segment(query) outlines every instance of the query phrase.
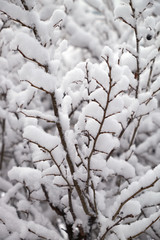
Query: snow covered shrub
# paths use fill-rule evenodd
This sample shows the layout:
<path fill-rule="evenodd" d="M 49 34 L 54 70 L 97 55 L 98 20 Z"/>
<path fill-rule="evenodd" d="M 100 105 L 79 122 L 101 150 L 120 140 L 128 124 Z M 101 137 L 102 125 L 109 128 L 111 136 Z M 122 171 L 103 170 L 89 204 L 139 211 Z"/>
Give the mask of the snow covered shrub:
<path fill-rule="evenodd" d="M 5 163 L 7 169 L 1 171 L 3 177 L 0 181 L 2 195 L 0 199 L 0 238 L 9 240 L 52 239 L 86 240 L 95 239 L 103 240 L 132 239 L 159 239 L 160 197 L 160 166 L 157 161 L 159 156 L 159 125 L 158 94 L 160 89 L 159 76 L 159 50 L 160 46 L 159 31 L 159 17 L 157 13 L 158 1 L 124 0 L 115 10 L 115 23 L 111 12 L 113 6 L 106 1 L 78 1 L 31 1 L 27 0 L 15 1 L 0 0 L 1 20 L 11 28 L 2 30 L 1 40 L 10 39 L 5 46 L 1 61 L 9 65 L 7 69 L 3 66 L 1 76 L 2 87 L 9 80 L 7 96 L 1 103 L 2 132 L 1 155 L 2 157 L 4 140 L 11 142 L 7 149 L 12 149 L 12 168 Z M 111 36 L 101 35 L 104 31 L 106 25 L 107 32 L 112 25 Z M 78 61 L 69 58 L 78 48 Z M 93 7 L 98 13 L 98 21 L 93 22 Z M 4 137 L 3 121 L 9 122 L 6 128 Z M 107 23 L 103 22 L 103 16 L 108 17 Z M 104 40 L 110 45 L 103 48 Z M 2 173 L 8 171 L 8 178 Z M 93 61 L 87 60 L 87 56 L 91 57 Z M 105 6 L 111 6 L 110 11 Z M 17 131 L 11 131 L 15 126 Z M 153 146 L 155 151 L 149 151 Z M 18 76 L 21 82 L 17 83 Z"/>

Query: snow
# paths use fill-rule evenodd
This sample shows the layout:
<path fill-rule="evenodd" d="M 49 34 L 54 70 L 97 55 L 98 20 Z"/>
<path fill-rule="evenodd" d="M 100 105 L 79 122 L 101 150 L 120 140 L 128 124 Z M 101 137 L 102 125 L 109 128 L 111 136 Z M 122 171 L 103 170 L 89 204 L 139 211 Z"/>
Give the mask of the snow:
<path fill-rule="evenodd" d="M 12 233 L 6 238 L 4 239 L 9 240 L 18 240 L 19 238 L 19 237 L 18 233 Z"/>
<path fill-rule="evenodd" d="M 96 0 L 94 1 L 90 0 L 86 0 L 87 3 L 92 6 L 96 9 L 99 9 L 97 10 L 102 11 L 104 8 L 104 4 L 102 0 Z"/>
<path fill-rule="evenodd" d="M 125 179 L 133 178 L 135 175 L 135 170 L 133 166 L 129 163 L 121 159 L 110 158 L 107 162 L 107 166 L 108 168 L 113 170 L 115 174 L 122 176 L 124 176 Z"/>
<path fill-rule="evenodd" d="M 160 212 L 157 212 L 153 214 L 148 218 L 144 218 L 141 220 L 139 220 L 127 226 L 123 225 L 122 228 L 122 230 L 126 238 L 129 238 L 130 236 L 134 236 L 142 232 L 144 232 L 149 225 L 160 216 Z"/>
<path fill-rule="evenodd" d="M 141 206 L 139 202 L 135 200 L 131 200 L 125 204 L 121 211 L 121 215 L 122 213 L 123 217 L 126 216 L 131 215 L 135 216 L 141 213 Z"/>
<path fill-rule="evenodd" d="M 66 186 L 67 189 L 67 183 L 62 176 L 55 176 L 52 183 L 55 185 L 60 187 L 61 186 Z"/>
<path fill-rule="evenodd" d="M 6 239 L 6 238 L 9 234 L 7 229 L 5 225 L 2 223 L 0 223 L 0 229 L 1 237 L 2 239 Z"/>
<path fill-rule="evenodd" d="M 107 109 L 106 113 L 106 117 L 110 115 L 115 114 L 121 112 L 124 107 L 124 103 L 122 98 L 120 96 L 116 96 L 118 97 L 112 98 L 111 97 L 112 101 L 110 99 L 110 103 Z M 113 92 L 116 93 L 116 92 L 117 91 Z"/>
<path fill-rule="evenodd" d="M 100 192 L 99 190 L 96 194 L 97 201 L 97 205 L 99 209 L 99 210 L 103 212 L 104 211 L 106 206 L 105 203 L 106 192 L 102 190 Z"/>
<path fill-rule="evenodd" d="M 115 18 L 123 18 L 122 20 L 123 22 L 123 19 L 129 24 L 133 27 L 135 26 L 135 20 L 132 16 L 132 12 L 130 7 L 126 4 L 120 4 L 122 5 L 118 5 L 115 9 L 115 13 L 114 11 L 115 15 Z"/>
<path fill-rule="evenodd" d="M 151 1 L 149 0 L 142 1 L 136 0 L 132 0 L 132 3 L 135 10 L 138 10 L 138 12 L 143 12 L 143 11 L 146 7 Z"/>
<path fill-rule="evenodd" d="M 48 121 L 55 122 L 57 121 L 56 117 L 50 114 L 45 114 L 37 110 L 30 110 L 22 109 L 24 110 L 20 112 L 23 112 L 21 113 L 29 117 L 33 118 L 40 119 Z"/>
<path fill-rule="evenodd" d="M 86 115 L 89 119 L 90 116 L 90 118 L 98 120 L 100 122 L 102 121 L 103 115 L 104 114 L 102 108 L 99 107 L 98 103 L 94 102 L 91 102 L 86 106 L 85 111 Z M 93 98 L 95 95 L 92 95 Z M 101 96 L 103 96 L 102 94 Z"/>
<path fill-rule="evenodd" d="M 95 148 L 96 150 L 101 152 L 101 151 L 107 154 L 108 153 L 110 153 L 110 151 L 113 151 L 111 150 L 119 147 L 119 140 L 111 135 L 112 134 L 101 134 L 98 138 L 98 140 L 97 140 Z"/>
<path fill-rule="evenodd" d="M 44 21 L 45 21 L 51 18 L 52 15 L 54 10 L 54 6 L 51 4 L 47 4 L 41 9 L 40 10 L 39 15 L 41 20 Z"/>
<path fill-rule="evenodd" d="M 16 184 L 8 190 L 6 194 L 1 198 L 1 202 L 5 202 L 6 203 L 10 201 L 10 199 L 11 199 L 16 195 L 20 188 L 21 189 L 22 188 L 22 184 L 20 183 L 18 183 Z"/>
<path fill-rule="evenodd" d="M 87 120 L 87 123 L 85 128 L 91 135 L 92 136 L 95 138 L 96 137 L 99 130 L 99 126 L 100 128 L 99 123 L 92 119 L 88 119 L 90 120 Z"/>
<path fill-rule="evenodd" d="M 136 59 L 133 55 L 128 52 L 125 52 L 122 56 L 120 62 L 120 63 L 122 66 L 125 65 L 129 67 L 132 72 L 134 72 L 137 66 L 136 63 Z"/>
<path fill-rule="evenodd" d="M 118 135 L 119 131 L 120 133 L 121 127 L 121 126 L 114 117 L 110 117 L 105 119 L 102 127 L 101 132 L 102 133 L 109 132 L 114 134 L 112 135 Z"/>
<path fill-rule="evenodd" d="M 109 85 L 109 80 L 108 75 L 106 69 L 105 70 L 100 68 L 97 64 L 95 64 L 91 71 L 92 71 L 92 75 L 93 79 L 96 79 L 98 83 L 102 85 L 107 92 Z"/>
<path fill-rule="evenodd" d="M 36 91 L 36 90 L 29 86 L 27 86 L 29 87 L 24 90 L 21 89 L 20 93 L 19 91 L 18 93 L 12 90 L 10 90 L 8 96 L 8 100 L 11 101 L 10 107 L 9 110 L 12 111 L 17 111 L 17 109 L 14 109 L 18 106 L 20 108 L 26 108 L 30 102 L 32 98 L 33 98 Z"/>
<path fill-rule="evenodd" d="M 68 12 L 72 10 L 73 4 L 73 0 L 64 0 L 64 4 L 67 9 Z"/>
<path fill-rule="evenodd" d="M 155 181 L 158 180 L 157 177 L 159 178 L 160 174 L 159 173 L 160 165 L 153 170 L 146 171 L 148 172 L 138 180 L 140 181 L 136 182 L 136 181 L 130 184 L 128 188 L 121 191 L 121 193 L 118 197 L 113 207 L 113 212 L 116 212 L 119 207 L 122 203 L 126 203 L 125 204 L 130 201 L 130 197 L 134 195 L 136 196 L 136 195 L 144 189 L 146 188 L 147 189 L 153 186 Z M 157 173 L 159 175 L 156 177 Z"/>
<path fill-rule="evenodd" d="M 45 65 L 48 63 L 49 59 L 48 53 L 46 49 L 38 42 L 32 37 L 31 37 L 26 33 L 17 33 L 17 34 L 11 44 L 12 51 L 13 50 L 17 50 L 17 48 L 27 57 L 31 59 L 34 59 L 39 62 L 43 65 Z"/>
<path fill-rule="evenodd" d="M 35 65 L 35 64 L 28 62 L 28 64 L 27 62 L 19 72 L 20 78 L 20 79 L 24 81 L 27 81 L 32 85 L 38 88 L 39 89 L 43 90 L 50 93 L 54 92 L 55 88 L 56 81 L 56 77 L 47 73 L 42 69 L 36 66 Z"/>
<path fill-rule="evenodd" d="M 40 171 L 36 169 L 32 169 L 28 167 L 13 167 L 8 173 L 8 175 L 10 179 L 11 180 L 15 180 L 21 183 L 25 182 L 26 186 L 31 186 L 36 189 L 38 189 L 40 185 L 41 181 L 41 173 Z"/>
<path fill-rule="evenodd" d="M 139 145 L 136 149 L 136 153 L 140 155 L 146 152 L 149 148 L 153 146 L 154 147 L 157 143 L 158 141 L 159 143 L 160 137 L 160 131 L 158 130 L 156 135 L 153 136 L 146 139 L 147 140 L 140 144 Z M 147 126 L 148 128 L 148 123 Z"/>
<path fill-rule="evenodd" d="M 65 14 L 63 10 L 58 9 L 54 11 L 51 18 L 51 22 L 52 22 L 54 28 L 60 21 L 64 21 L 65 19 Z"/>
<path fill-rule="evenodd" d="M 54 229 L 55 230 L 51 230 L 39 224 L 35 224 L 35 222 L 33 221 L 29 221 L 27 224 L 28 229 L 30 229 L 38 235 L 36 236 L 34 235 L 34 239 L 36 237 L 36 240 L 37 238 L 37 236 L 41 236 L 44 238 L 47 238 L 53 240 L 62 240 L 62 238 L 58 232 Z M 23 236 L 21 233 L 21 237 L 24 238 L 28 237 L 27 236 L 27 234 L 23 234 Z"/>
<path fill-rule="evenodd" d="M 66 95 L 63 100 L 62 107 L 62 112 L 65 114 L 69 114 L 71 112 L 72 98 L 70 96 Z"/>
<path fill-rule="evenodd" d="M 151 92 L 146 92 L 148 93 L 140 93 L 138 96 L 139 104 L 143 104 L 145 102 L 149 99 L 151 98 Z"/>
<path fill-rule="evenodd" d="M 110 66 L 113 66 L 114 65 L 114 61 L 113 52 L 111 48 L 107 46 L 105 47 L 104 48 L 101 55 L 107 60 Z"/>
<path fill-rule="evenodd" d="M 30 25 L 30 21 L 29 21 L 31 16 L 32 15 L 28 14 L 29 13 L 18 6 L 14 4 L 6 2 L 5 0 L 1 0 L 1 10 L 5 12 L 14 19 L 21 19 L 21 21 L 27 25 Z"/>
<path fill-rule="evenodd" d="M 158 53 L 157 48 L 156 50 L 154 46 L 153 48 L 154 39 L 153 38 L 153 43 L 150 39 L 150 44 L 148 44 L 152 46 L 145 46 L 145 48 L 141 47 L 141 55 L 140 62 L 140 66 L 142 70 L 146 68 L 147 65 L 155 59 Z M 151 33 L 150 33 L 151 35 L 153 34 Z"/>
<path fill-rule="evenodd" d="M 78 68 L 74 68 L 73 70 L 67 72 L 67 73 L 63 79 L 63 87 L 66 92 L 68 87 L 68 86 L 72 84 L 78 84 L 79 82 L 83 82 L 84 77 L 84 73 L 81 69 L 77 67 Z"/>
<path fill-rule="evenodd" d="M 158 192 L 148 191 L 150 192 L 146 192 L 142 194 L 142 195 L 137 198 L 137 199 L 141 205 L 142 207 L 146 207 L 150 206 L 159 205 L 160 201 L 160 193 Z M 149 202 L 148 200 L 149 198 Z"/>
<path fill-rule="evenodd" d="M 54 136 L 51 135 L 45 132 L 41 129 L 37 127 L 33 126 L 27 126 L 24 130 L 24 135 L 23 133 L 24 138 L 39 146 L 41 148 L 47 149 L 48 151 L 52 151 L 56 146 L 60 144 L 60 141 L 58 137 Z"/>
<path fill-rule="evenodd" d="M 90 99 L 92 99 L 94 102 L 94 98 L 103 108 L 104 109 L 105 109 L 107 102 L 107 93 L 101 88 L 97 88 L 92 94 L 91 92 Z M 100 111 L 99 109 L 98 111 Z"/>
<path fill-rule="evenodd" d="M 151 86 L 151 92 L 154 93 L 155 96 L 155 93 L 158 94 L 160 89 L 160 77 L 158 77 L 154 83 L 153 81 L 153 84 Z"/>
<path fill-rule="evenodd" d="M 91 169 L 94 170 L 99 170 L 101 173 L 101 175 L 106 176 L 107 173 L 107 177 L 108 176 L 114 173 L 114 171 L 108 167 L 108 166 L 105 159 L 101 154 L 99 154 L 94 156 L 93 154 L 91 161 Z M 94 182 L 94 177 L 93 180 Z"/>
<path fill-rule="evenodd" d="M 149 113 L 155 109 L 157 108 L 157 100 L 154 98 L 152 99 L 147 103 L 149 104 L 141 104 L 138 109 L 137 112 L 137 116 L 141 116 L 145 115 Z"/>
<path fill-rule="evenodd" d="M 61 124 L 63 131 L 67 131 L 70 127 L 70 120 L 67 114 L 63 113 L 60 113 L 59 116 L 59 120 Z"/>
<path fill-rule="evenodd" d="M 57 166 L 55 165 L 51 166 L 53 167 L 48 167 L 47 169 L 43 170 L 42 177 L 45 177 L 46 175 L 46 177 L 50 175 L 53 175 L 51 176 L 59 174 L 59 170 Z"/>
<path fill-rule="evenodd" d="M 86 31 L 77 24 L 70 19 L 68 19 L 68 21 L 66 25 L 66 29 L 69 34 L 71 35 L 70 39 L 70 43 L 75 46 L 78 47 L 85 48 L 89 48 L 92 53 L 93 51 L 93 55 L 99 58 L 101 51 L 101 49 L 100 44 L 98 39 L 93 36 L 95 35 L 91 35 L 91 33 Z M 95 47 L 96 45 L 96 49 Z"/>

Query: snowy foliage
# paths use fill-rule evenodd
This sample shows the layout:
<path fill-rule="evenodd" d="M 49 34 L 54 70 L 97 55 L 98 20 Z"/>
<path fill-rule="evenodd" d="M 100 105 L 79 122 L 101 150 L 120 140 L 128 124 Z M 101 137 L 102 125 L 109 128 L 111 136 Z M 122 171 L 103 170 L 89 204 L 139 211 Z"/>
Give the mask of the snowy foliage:
<path fill-rule="evenodd" d="M 25 240 L 37 239 L 58 240 L 64 239 L 73 240 L 89 240 L 93 239 L 102 240 L 160 239 L 159 221 L 160 215 L 160 186 L 160 170 L 159 159 L 160 155 L 159 104 L 160 76 L 159 64 L 160 38 L 159 34 L 160 30 L 159 1 L 145 0 L 123 0 L 117 5 L 115 1 L 99 0 L 61 0 L 57 1 L 49 0 L 0 0 L 0 123 L 1 129 L 0 134 L 0 239 Z"/>

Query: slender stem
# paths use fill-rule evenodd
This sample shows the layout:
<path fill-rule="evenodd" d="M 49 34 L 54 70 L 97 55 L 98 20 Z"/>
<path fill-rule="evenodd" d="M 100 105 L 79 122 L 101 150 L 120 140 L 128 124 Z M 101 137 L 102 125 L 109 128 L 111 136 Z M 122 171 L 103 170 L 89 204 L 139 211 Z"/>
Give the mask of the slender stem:
<path fill-rule="evenodd" d="M 102 120 L 100 124 L 99 129 L 94 139 L 93 147 L 92 148 L 90 152 L 90 154 L 88 158 L 88 165 L 87 170 L 88 168 L 88 172 L 87 175 L 88 173 L 86 184 L 87 188 L 87 192 L 89 192 L 89 188 L 90 174 L 91 158 L 94 152 L 97 141 L 102 129 L 105 119 L 107 110 L 109 105 L 110 99 L 110 95 L 112 87 L 112 83 L 111 70 L 111 66 L 109 64 L 108 59 L 103 58 L 107 64 L 108 65 L 109 73 L 108 72 L 109 80 L 109 88 L 106 101 L 106 105 L 104 109 Z"/>
<path fill-rule="evenodd" d="M 64 135 L 62 127 L 60 121 L 59 122 L 60 118 L 59 113 L 56 100 L 55 93 L 52 93 L 51 96 L 53 107 L 55 115 L 58 120 L 56 124 L 59 134 L 61 141 L 63 147 L 65 152 L 66 152 L 66 159 L 72 176 L 73 182 L 79 197 L 83 207 L 84 212 L 88 215 L 90 216 L 89 210 L 85 200 L 82 192 L 78 183 L 74 178 L 74 175 L 75 171 L 73 163 L 69 153 L 68 149 Z"/>
<path fill-rule="evenodd" d="M 4 140 L 5 134 L 5 129 L 6 121 L 4 118 L 2 121 L 2 143 L 1 147 L 0 162 L 0 171 L 2 169 L 2 165 L 4 157 L 5 145 L 5 138 Z"/>
<path fill-rule="evenodd" d="M 148 79 L 147 86 L 147 90 L 149 90 L 151 80 L 153 69 L 153 68 L 156 58 L 153 59 L 155 60 L 153 60 L 151 65 Z"/>
<path fill-rule="evenodd" d="M 142 116 L 138 119 L 137 126 L 135 128 L 130 142 L 128 150 L 129 149 L 131 149 L 129 148 L 133 145 L 135 138 L 137 132 L 142 118 Z"/>
<path fill-rule="evenodd" d="M 130 0 L 130 4 L 129 2 L 132 11 L 133 17 L 135 20 L 135 26 L 133 28 L 135 33 L 136 43 L 136 53 L 137 51 L 136 62 L 137 68 L 135 74 L 135 79 L 137 80 L 137 84 L 136 88 L 135 97 L 138 98 L 139 89 L 140 79 L 140 67 L 139 56 L 140 50 L 139 46 L 140 48 L 139 44 L 140 42 L 138 34 L 137 21 L 137 20 L 134 7 L 133 8 L 132 0 Z"/>

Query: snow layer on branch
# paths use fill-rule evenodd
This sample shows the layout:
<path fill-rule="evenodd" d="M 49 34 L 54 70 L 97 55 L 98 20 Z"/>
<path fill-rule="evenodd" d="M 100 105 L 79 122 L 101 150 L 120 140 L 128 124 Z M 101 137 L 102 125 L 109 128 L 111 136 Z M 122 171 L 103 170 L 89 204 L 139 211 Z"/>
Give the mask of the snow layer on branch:
<path fill-rule="evenodd" d="M 0 236 L 3 236 L 4 234 L 5 238 L 3 239 L 6 239 L 6 235 L 7 236 L 9 235 L 5 233 L 9 231 L 11 232 L 15 232 L 19 233 L 24 227 L 23 223 L 22 222 L 24 221 L 17 219 L 17 215 L 13 208 L 8 205 L 3 204 L 0 208 L 0 218 L 5 224 L 2 226 L 6 226 L 6 232 L 4 228 L 0 227 L 0 230 L 2 230 L 2 235 Z"/>
<path fill-rule="evenodd" d="M 124 217 L 131 214 L 131 215 L 135 216 L 141 213 L 141 206 L 139 202 L 135 200 L 131 200 L 128 202 L 123 206 L 121 214 L 124 216 L 122 217 Z"/>
<path fill-rule="evenodd" d="M 151 112 L 155 109 L 157 108 L 157 100 L 154 98 L 152 99 L 146 104 L 144 103 L 139 105 L 139 108 L 137 110 L 137 116 L 142 116 L 147 114 Z"/>
<path fill-rule="evenodd" d="M 65 131 L 69 129 L 70 125 L 70 120 L 68 116 L 68 114 L 63 113 L 59 113 L 59 120 L 61 124 L 63 130 Z"/>
<path fill-rule="evenodd" d="M 130 6 L 124 3 L 122 4 L 117 6 L 115 10 L 115 17 L 118 18 L 123 19 L 121 20 L 132 26 L 133 28 L 135 25 L 135 20 L 132 16 L 132 12 Z"/>
<path fill-rule="evenodd" d="M 118 175 L 124 176 L 125 179 L 127 179 L 135 177 L 135 170 L 133 166 L 129 163 L 125 161 L 120 159 L 110 158 L 107 162 L 107 167 L 111 169 Z"/>
<path fill-rule="evenodd" d="M 160 203 L 160 193 L 158 192 L 148 191 L 150 192 L 146 192 L 137 198 L 137 199 L 143 208 L 144 207 L 159 205 Z"/>
<path fill-rule="evenodd" d="M 122 56 L 120 62 L 120 63 L 123 67 L 124 65 L 128 66 L 129 69 L 134 72 L 136 69 L 136 59 L 133 55 L 128 52 L 125 52 Z M 133 79 L 132 82 L 134 82 Z M 135 84 L 136 86 L 136 81 Z"/>
<path fill-rule="evenodd" d="M 107 46 L 105 46 L 102 52 L 102 56 L 106 59 L 111 67 L 114 66 L 115 60 L 114 62 L 114 57 L 112 56 L 114 56 L 113 52 L 111 48 Z"/>
<path fill-rule="evenodd" d="M 95 1 L 91 0 L 86 0 L 87 3 L 92 6 L 96 9 L 100 11 L 103 11 L 104 7 L 105 7 L 103 1 L 101 0 L 93 0 Z"/>
<path fill-rule="evenodd" d="M 99 130 L 100 125 L 99 124 L 98 122 L 93 119 L 89 119 L 86 124 L 86 127 L 85 128 L 93 138 L 95 138 Z"/>
<path fill-rule="evenodd" d="M 52 93 L 55 89 L 56 80 L 55 76 L 51 75 L 47 73 L 41 68 L 35 66 L 35 64 L 29 62 L 25 64 L 19 72 L 19 73 L 21 80 L 27 81 L 32 85 L 39 89 L 43 90 L 47 92 Z"/>
<path fill-rule="evenodd" d="M 63 22 L 65 18 L 65 14 L 64 11 L 63 11 L 59 9 L 58 9 L 54 11 L 51 18 L 52 25 L 53 27 L 57 25 L 55 24 L 59 24 L 62 20 Z"/>
<path fill-rule="evenodd" d="M 115 136 L 114 138 L 111 134 L 107 134 L 108 133 L 104 134 L 101 134 L 98 138 L 97 142 L 96 143 L 95 150 L 96 148 L 97 152 L 100 151 L 98 152 L 106 153 L 106 154 L 111 152 L 113 148 L 114 149 L 115 149 L 119 147 L 119 141 Z"/>
<path fill-rule="evenodd" d="M 107 93 L 101 88 L 96 89 L 92 94 L 91 92 L 90 99 L 93 99 L 91 100 L 95 101 L 100 104 L 103 108 L 104 109 L 105 109 L 107 101 Z M 92 108 L 92 112 L 96 111 L 95 110 L 93 107 L 93 103 L 92 105 L 88 105 Z M 99 111 L 97 106 L 97 109 L 100 113 L 100 109 Z"/>
<path fill-rule="evenodd" d="M 145 175 L 140 178 L 138 182 L 134 182 L 130 184 L 128 188 L 121 191 L 121 193 L 118 197 L 113 207 L 113 212 L 116 212 L 119 207 L 122 203 L 128 202 L 130 200 L 131 196 L 135 196 L 144 189 L 146 188 L 147 189 L 150 187 L 154 186 L 154 182 L 158 180 L 160 177 L 160 165 L 153 170 L 149 170 Z M 130 214 L 129 211 L 128 214 Z"/>
<path fill-rule="evenodd" d="M 69 151 L 69 153 L 72 160 L 73 158 L 75 162 L 76 160 L 75 144 L 77 143 L 76 141 L 74 132 L 71 130 L 69 130 L 65 132 L 65 137 Z"/>
<path fill-rule="evenodd" d="M 18 19 L 22 21 L 23 23 L 27 25 L 31 25 L 30 20 L 31 20 L 31 16 L 30 13 L 24 10 L 18 6 L 14 4 L 10 3 L 6 2 L 8 1 L 2 0 L 1 0 L 0 4 L 1 6 L 1 10 L 8 14 L 10 16 L 14 19 Z"/>
<path fill-rule="evenodd" d="M 11 200 L 10 199 L 14 198 L 14 197 L 17 193 L 19 190 L 20 189 L 22 188 L 22 184 L 20 183 L 18 183 L 16 184 L 8 190 L 1 200 L 3 202 L 7 203 Z M 22 196 L 24 195 L 21 195 L 22 199 L 23 197 Z"/>
<path fill-rule="evenodd" d="M 152 3 L 152 0 L 144 0 L 146 1 L 140 0 L 132 0 L 132 2 L 133 8 L 138 12 L 136 13 L 141 12 L 143 12 L 146 8 L 149 3 Z"/>
<path fill-rule="evenodd" d="M 102 121 L 103 113 L 102 107 L 101 109 L 98 104 L 99 103 L 94 102 L 90 102 L 86 107 L 85 110 L 86 116 L 89 118 L 95 119 L 95 122 L 97 119 L 100 123 Z M 102 94 L 101 96 L 103 96 Z"/>
<path fill-rule="evenodd" d="M 113 168 L 112 170 L 110 167 L 109 168 L 106 162 L 106 159 L 104 158 L 103 157 L 100 153 L 99 155 L 92 156 L 91 167 L 92 170 L 97 170 L 101 171 L 101 175 L 105 177 L 109 177 L 107 176 L 114 174 Z M 94 182 L 94 177 L 93 180 Z"/>
<path fill-rule="evenodd" d="M 46 114 L 45 112 L 45 114 L 39 111 L 35 110 L 29 110 L 23 109 L 22 113 L 27 116 L 33 118 L 31 117 L 44 120 L 49 121 L 55 122 L 57 121 L 56 117 L 50 114 Z"/>
<path fill-rule="evenodd" d="M 1 191 L 7 192 L 11 187 L 12 189 L 12 184 L 6 180 L 1 177 L 0 178 L 0 187 Z"/>
<path fill-rule="evenodd" d="M 135 236 L 138 234 L 145 232 L 148 227 L 155 221 L 160 217 L 160 211 L 157 212 L 151 215 L 147 218 L 143 218 L 142 220 L 134 221 L 136 222 L 129 224 L 131 225 L 121 225 L 121 230 L 123 233 L 125 237 L 125 239 L 129 239 L 130 237 Z"/>
<path fill-rule="evenodd" d="M 155 80 L 151 86 L 151 91 L 154 95 L 159 93 L 160 87 L 160 78 L 159 76 L 156 80 L 156 82 Z"/>
<path fill-rule="evenodd" d="M 99 86 L 102 85 L 107 92 L 109 85 L 109 79 L 106 69 L 105 70 L 100 67 L 99 65 L 95 64 L 94 64 L 93 68 L 91 69 L 91 73 L 94 80 L 95 78 L 96 84 L 97 82 Z"/>
<path fill-rule="evenodd" d="M 31 239 L 35 240 L 39 239 L 38 236 L 42 236 L 40 237 L 44 239 L 58 240 L 62 240 L 62 239 L 60 235 L 52 226 L 52 230 L 37 223 L 32 221 L 27 222 L 21 219 L 18 219 L 17 214 L 13 207 L 11 207 L 8 205 L 3 204 L 0 208 L 0 218 L 4 224 L 0 224 L 0 232 L 2 229 L 1 235 L 0 237 L 4 236 L 3 240 L 4 239 L 9 240 L 27 239 Z M 7 234 L 9 232 L 12 234 Z M 6 230 L 5 228 L 6 225 Z"/>
<path fill-rule="evenodd" d="M 106 118 L 108 115 L 119 113 L 121 112 L 124 106 L 123 98 L 120 97 L 120 96 L 116 96 L 118 97 L 114 98 L 113 99 L 110 103 L 107 110 L 106 114 Z M 114 97 L 113 95 L 112 95 L 111 93 L 112 97 Z M 115 90 L 114 94 L 116 92 Z M 117 88 L 116 90 L 118 90 Z"/>
<path fill-rule="evenodd" d="M 153 44 L 153 43 L 152 41 L 152 46 L 150 46 L 143 48 L 141 45 L 141 57 L 139 61 L 140 61 L 140 65 L 141 69 L 145 69 L 149 64 L 150 63 L 155 59 L 158 53 L 158 51 Z"/>
<path fill-rule="evenodd" d="M 52 230 L 54 229 L 48 229 L 48 228 L 36 223 L 32 221 L 29 221 L 27 224 L 27 228 L 36 233 L 37 235 L 34 234 L 34 239 L 37 239 L 37 236 L 41 236 L 42 240 L 43 239 L 47 238 L 45 239 L 58 240 L 63 240 L 63 239 L 57 231 L 56 229 Z M 22 235 L 21 233 L 22 238 L 27 238 L 28 236 L 28 234 Z"/>
<path fill-rule="evenodd" d="M 109 117 L 111 118 L 106 118 L 104 121 L 101 131 L 101 133 L 105 133 L 109 132 L 113 134 L 113 135 L 117 135 L 120 131 L 121 130 L 121 126 L 114 117 Z"/>
<path fill-rule="evenodd" d="M 31 59 L 33 59 L 39 62 L 44 65 L 48 63 L 49 59 L 48 53 L 46 49 L 41 45 L 40 44 L 37 40 L 25 33 L 17 33 L 14 39 L 11 43 L 11 48 L 14 50 L 18 49 L 17 48 L 27 57 Z"/>
<path fill-rule="evenodd" d="M 76 84 L 83 82 L 84 78 L 84 72 L 79 68 L 77 67 L 72 70 L 67 72 L 67 73 L 63 79 L 63 87 L 66 92 L 68 88 L 70 86 L 72 86 L 72 84 L 78 85 Z"/>
<path fill-rule="evenodd" d="M 111 96 L 111 98 L 113 98 L 120 93 L 124 91 L 128 90 L 128 88 L 130 81 L 130 77 L 131 77 L 129 73 L 126 68 L 128 67 L 120 67 L 117 65 L 112 68 L 112 72 L 111 73 L 113 81 L 117 83 L 114 85 L 116 86 L 112 87 Z"/>
<path fill-rule="evenodd" d="M 8 175 L 11 181 L 12 180 L 18 180 L 16 181 L 23 183 L 24 181 L 26 185 L 30 187 L 32 186 L 34 188 L 38 189 L 40 185 L 41 181 L 41 172 L 39 170 L 30 168 L 28 167 L 13 167 L 8 173 Z"/>
<path fill-rule="evenodd" d="M 35 93 L 35 89 L 33 89 L 30 85 L 27 89 L 23 90 L 22 90 L 19 92 L 18 93 L 14 91 L 11 89 L 9 90 L 8 97 L 7 95 L 9 102 L 10 100 L 9 110 L 12 111 L 17 111 L 17 106 L 25 108 L 26 107 L 27 107 L 33 97 Z"/>
<path fill-rule="evenodd" d="M 46 150 L 50 151 L 56 147 L 56 146 L 60 144 L 60 141 L 58 137 L 57 136 L 53 136 L 47 133 L 46 133 L 41 129 L 34 126 L 27 126 L 24 130 L 24 135 L 23 133 L 24 138 L 25 138 L 33 143 L 37 145 L 41 148 L 48 149 Z"/>
<path fill-rule="evenodd" d="M 72 9 L 73 4 L 73 0 L 64 0 L 64 4 L 67 10 L 67 12 L 70 12 Z"/>
<path fill-rule="evenodd" d="M 0 223 L 0 227 L 1 239 L 6 239 L 6 238 L 9 234 L 7 229 L 5 225 L 2 223 Z M 19 238 L 15 239 L 15 240 L 19 240 L 17 239 Z"/>

